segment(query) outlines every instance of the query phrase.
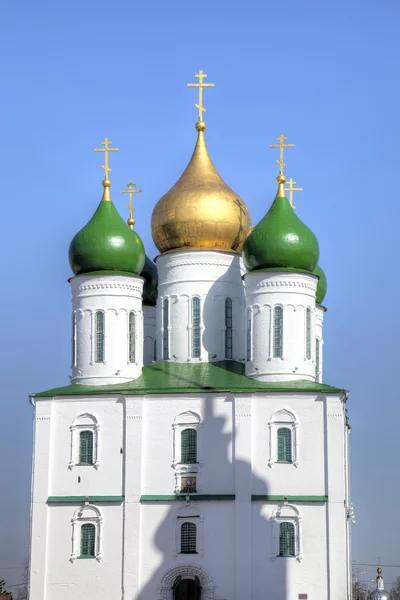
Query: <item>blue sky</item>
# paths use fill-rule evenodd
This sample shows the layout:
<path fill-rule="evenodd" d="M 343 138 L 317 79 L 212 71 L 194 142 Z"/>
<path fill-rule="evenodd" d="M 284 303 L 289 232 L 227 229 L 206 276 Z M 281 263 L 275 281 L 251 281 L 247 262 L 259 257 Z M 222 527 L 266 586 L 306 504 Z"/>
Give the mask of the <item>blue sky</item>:
<path fill-rule="evenodd" d="M 353 529 L 353 557 L 357 562 L 398 564 L 399 519 L 393 520 L 394 507 L 381 511 L 399 495 L 397 446 L 400 409 L 397 375 L 399 326 L 398 305 L 399 208 L 395 175 L 399 161 L 399 5 L 397 1 L 313 0 L 262 1 L 144 2 L 92 0 L 51 2 L 24 0 L 3 0 L 0 7 L 2 72 L 1 112 L 2 220 L 2 342 L 0 349 L 3 378 L 2 406 L 0 528 L 0 573 L 11 585 L 21 580 L 18 568 L 28 556 L 29 505 L 32 413 L 27 394 L 67 383 L 70 372 L 70 304 L 68 246 L 74 234 L 88 221 L 101 197 L 102 160 L 93 150 L 107 135 L 121 151 L 110 158 L 113 199 L 124 216 L 127 197 L 118 193 L 131 178 L 144 192 L 135 196 L 137 228 L 151 257 L 156 255 L 149 228 L 152 207 L 177 179 L 188 162 L 195 142 L 196 92 L 186 87 L 201 67 L 216 87 L 205 92 L 207 143 L 215 165 L 231 187 L 247 202 L 255 224 L 266 212 L 275 194 L 276 153 L 268 147 L 282 131 L 296 147 L 286 152 L 287 173 L 305 190 L 295 198 L 298 214 L 317 235 L 329 286 L 325 324 L 325 381 L 352 391 L 348 404 L 352 427 L 352 492 L 357 522 Z M 400 568 L 384 571 L 388 583 L 400 574 Z M 366 570 L 365 579 L 374 578 L 374 569 Z"/>

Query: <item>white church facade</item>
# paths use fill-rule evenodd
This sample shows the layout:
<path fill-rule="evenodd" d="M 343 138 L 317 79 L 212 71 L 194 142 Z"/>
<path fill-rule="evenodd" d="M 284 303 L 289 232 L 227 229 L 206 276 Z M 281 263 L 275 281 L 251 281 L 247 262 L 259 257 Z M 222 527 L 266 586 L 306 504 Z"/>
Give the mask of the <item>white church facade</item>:
<path fill-rule="evenodd" d="M 31 395 L 35 418 L 31 523 L 30 600 L 349 600 L 351 589 L 350 528 L 352 512 L 349 490 L 349 428 L 346 411 L 347 391 L 323 383 L 323 324 L 326 278 L 318 266 L 319 248 L 314 234 L 298 217 L 286 197 L 283 159 L 284 137 L 279 137 L 281 156 L 277 195 L 266 215 L 252 230 L 248 208 L 220 177 L 207 152 L 201 110 L 196 146 L 189 165 L 177 183 L 155 206 L 151 223 L 153 239 L 160 253 L 154 263 L 147 258 L 139 235 L 119 215 L 111 199 L 108 172 L 108 139 L 103 143 L 106 157 L 103 199 L 91 220 L 72 240 L 69 256 L 72 270 L 72 375 L 70 385 Z"/>

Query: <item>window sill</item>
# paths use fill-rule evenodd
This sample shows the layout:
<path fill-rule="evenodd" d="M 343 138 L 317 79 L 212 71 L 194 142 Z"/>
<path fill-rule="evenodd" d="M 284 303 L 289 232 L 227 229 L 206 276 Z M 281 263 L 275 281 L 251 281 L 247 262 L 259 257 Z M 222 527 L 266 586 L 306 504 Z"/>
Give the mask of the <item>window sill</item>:
<path fill-rule="evenodd" d="M 293 461 L 278 461 L 280 460 L 276 461 L 277 464 L 293 464 Z"/>
<path fill-rule="evenodd" d="M 184 552 L 180 552 L 180 554 L 193 554 L 191 555 L 195 554 L 199 554 L 198 553 L 196 550 L 195 552 L 189 551 L 182 551 Z"/>
<path fill-rule="evenodd" d="M 76 466 L 88 466 L 93 467 L 96 465 L 93 463 L 76 463 L 75 467 Z"/>
<path fill-rule="evenodd" d="M 296 558 L 296 556 L 294 555 L 284 554 L 280 554 L 279 556 L 278 554 L 278 558 Z"/>
<path fill-rule="evenodd" d="M 197 462 L 179 462 L 175 464 L 184 465 L 189 465 L 187 466 L 194 465 L 198 465 L 201 463 Z"/>
<path fill-rule="evenodd" d="M 88 555 L 80 555 L 82 556 L 78 556 L 77 559 L 96 559 L 96 556 Z"/>

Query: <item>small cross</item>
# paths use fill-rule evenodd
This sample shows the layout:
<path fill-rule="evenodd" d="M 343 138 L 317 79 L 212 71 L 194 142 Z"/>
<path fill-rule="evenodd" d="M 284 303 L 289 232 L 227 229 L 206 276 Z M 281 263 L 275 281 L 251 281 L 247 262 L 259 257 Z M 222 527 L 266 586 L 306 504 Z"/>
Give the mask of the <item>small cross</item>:
<path fill-rule="evenodd" d="M 293 192 L 296 191 L 303 191 L 303 188 L 297 187 L 292 187 L 296 185 L 296 183 L 291 177 L 287 182 L 287 183 L 289 187 L 283 189 L 286 191 L 289 191 L 289 199 L 291 207 L 295 210 L 296 207 L 293 204 Z"/>
<path fill-rule="evenodd" d="M 117 148 L 110 148 L 109 145 L 113 143 L 107 139 L 109 138 L 105 138 L 105 140 L 100 144 L 104 145 L 104 148 L 98 148 L 93 151 L 98 152 L 104 152 L 105 154 L 105 165 L 102 165 L 102 167 L 105 171 L 105 179 L 108 179 L 108 173 L 112 170 L 108 165 L 108 156 L 109 152 L 116 152 L 120 150 Z"/>
<path fill-rule="evenodd" d="M 200 70 L 198 74 L 195 74 L 195 77 L 199 79 L 199 83 L 190 83 L 186 85 L 189 87 L 199 87 L 199 103 L 195 105 L 199 110 L 199 122 L 203 121 L 202 114 L 204 112 L 206 112 L 206 108 L 203 105 L 203 87 L 214 87 L 215 84 L 211 83 L 203 83 L 203 79 L 208 76 Z"/>
<path fill-rule="evenodd" d="M 135 209 L 133 206 L 133 194 L 136 193 L 140 193 L 143 191 L 139 189 L 133 189 L 136 185 L 137 184 L 133 184 L 131 180 L 130 181 L 126 186 L 129 189 L 125 190 L 121 190 L 120 193 L 123 194 L 129 194 L 129 205 L 126 206 L 129 210 L 129 215 L 128 224 L 131 228 L 132 229 L 134 228 L 135 220 L 133 217 L 133 211 L 134 213 Z"/>
<path fill-rule="evenodd" d="M 280 134 L 280 135 L 277 139 L 280 143 L 278 144 L 270 145 L 270 148 L 279 148 L 280 150 L 280 156 L 279 160 L 276 160 L 280 167 L 280 175 L 283 175 L 283 170 L 288 165 L 284 164 L 283 157 L 284 148 L 294 147 L 294 144 L 284 144 L 284 141 L 288 139 L 283 135 L 285 134 Z"/>

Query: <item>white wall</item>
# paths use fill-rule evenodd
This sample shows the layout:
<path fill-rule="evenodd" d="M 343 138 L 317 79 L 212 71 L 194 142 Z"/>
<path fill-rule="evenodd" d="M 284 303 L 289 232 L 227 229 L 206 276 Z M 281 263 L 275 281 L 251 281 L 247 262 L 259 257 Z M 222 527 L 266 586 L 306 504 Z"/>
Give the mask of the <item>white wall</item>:
<path fill-rule="evenodd" d="M 315 300 L 318 277 L 307 273 L 299 273 L 268 271 L 253 271 L 245 274 L 246 302 L 246 311 L 250 310 L 252 314 L 252 347 L 250 360 L 246 361 L 246 372 L 247 376 L 267 381 L 286 381 L 300 379 L 315 380 L 315 352 L 316 318 Z M 274 336 L 273 318 L 275 306 L 281 306 L 283 310 L 283 354 L 281 358 L 275 358 L 273 350 Z M 311 358 L 307 360 L 306 351 L 306 314 L 307 308 L 311 308 Z"/>
<path fill-rule="evenodd" d="M 225 359 L 225 299 L 231 297 L 233 318 L 233 360 L 244 360 L 244 310 L 245 306 L 244 287 L 241 277 L 245 272 L 241 257 L 235 253 L 211 251 L 191 251 L 187 250 L 159 255 L 156 259 L 159 277 L 157 308 L 157 360 L 162 360 L 163 302 L 165 298 L 169 298 L 169 358 L 179 362 L 216 361 Z M 198 296 L 201 302 L 201 358 L 192 358 L 191 343 L 191 298 Z"/>
<path fill-rule="evenodd" d="M 70 281 L 72 290 L 73 312 L 76 320 L 75 331 L 75 361 L 72 367 L 72 382 L 89 385 L 97 385 L 117 383 L 134 379 L 140 376 L 143 364 L 143 322 L 142 301 L 143 279 L 139 277 L 118 275 L 100 274 L 102 275 L 81 275 L 73 277 Z M 95 311 L 104 311 L 105 317 L 105 351 L 104 362 L 95 362 L 94 349 L 95 345 L 94 330 Z M 133 310 L 136 315 L 136 351 L 135 362 L 129 362 L 129 329 L 128 324 L 129 314 Z M 72 345 L 74 345 L 74 335 L 72 335 Z"/>

